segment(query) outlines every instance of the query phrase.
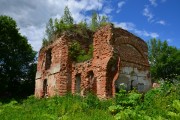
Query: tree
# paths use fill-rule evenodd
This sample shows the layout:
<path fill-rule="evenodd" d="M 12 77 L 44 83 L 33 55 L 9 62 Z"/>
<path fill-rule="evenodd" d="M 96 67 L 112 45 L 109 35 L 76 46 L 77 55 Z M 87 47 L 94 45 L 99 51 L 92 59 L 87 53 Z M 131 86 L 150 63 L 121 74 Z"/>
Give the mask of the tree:
<path fill-rule="evenodd" d="M 36 53 L 28 43 L 27 38 L 21 35 L 18 31 L 19 30 L 17 27 L 16 23 L 11 17 L 5 16 L 0 16 L 0 97 L 7 96 L 11 97 L 15 97 L 24 95 L 24 96 L 32 94 L 34 91 L 34 81 L 36 69 L 36 65 L 35 60 Z"/>
<path fill-rule="evenodd" d="M 108 23 L 108 17 L 103 15 L 100 20 L 99 26 L 101 27 L 107 25 Z"/>
<path fill-rule="evenodd" d="M 46 32 L 47 38 L 50 42 L 51 40 L 52 42 L 53 38 L 55 31 L 54 23 L 52 18 L 50 18 L 48 24 L 46 26 Z"/>
<path fill-rule="evenodd" d="M 78 23 L 79 28 L 80 27 L 86 29 L 88 28 L 87 22 L 85 20 Z"/>
<path fill-rule="evenodd" d="M 151 72 L 152 80 L 155 81 L 161 79 L 166 80 L 170 80 L 172 82 L 173 79 L 177 79 L 175 78 L 179 76 L 177 75 L 180 75 L 180 50 L 175 47 L 169 46 L 167 42 L 167 41 L 162 42 L 162 41 L 154 39 L 150 39 L 152 40 L 148 41 L 148 54 L 149 60 L 151 67 Z"/>
<path fill-rule="evenodd" d="M 108 17 L 103 15 L 104 16 L 100 16 L 95 12 L 93 12 L 91 19 L 90 29 L 93 31 L 95 31 L 100 27 L 107 25 L 109 22 L 108 21 Z"/>
<path fill-rule="evenodd" d="M 64 14 L 61 19 L 62 19 L 64 24 L 69 25 L 73 25 L 73 21 L 74 22 L 72 15 L 71 17 L 71 12 L 70 12 L 68 7 L 66 6 L 64 10 Z"/>
<path fill-rule="evenodd" d="M 73 26 L 74 21 L 72 15 L 71 17 L 71 12 L 70 12 L 68 7 L 66 6 L 64 10 L 64 13 L 62 17 L 60 18 L 62 19 L 57 19 L 57 17 L 54 21 L 51 17 L 49 20 L 49 21 L 46 26 L 46 32 L 45 30 L 46 36 L 47 37 L 43 38 L 42 43 L 42 47 L 46 46 L 54 40 L 55 40 L 56 33 L 57 34 L 61 34 L 62 32 L 70 30 Z"/>
<path fill-rule="evenodd" d="M 91 30 L 93 31 L 97 30 L 98 26 L 99 28 L 98 20 L 98 16 L 96 12 L 95 11 L 92 15 L 90 27 Z"/>
<path fill-rule="evenodd" d="M 51 17 L 46 25 L 46 30 L 45 31 L 46 37 L 43 38 L 42 42 L 42 46 L 45 47 L 46 46 L 55 39 L 55 30 L 56 32 L 55 24 L 52 18 Z"/>

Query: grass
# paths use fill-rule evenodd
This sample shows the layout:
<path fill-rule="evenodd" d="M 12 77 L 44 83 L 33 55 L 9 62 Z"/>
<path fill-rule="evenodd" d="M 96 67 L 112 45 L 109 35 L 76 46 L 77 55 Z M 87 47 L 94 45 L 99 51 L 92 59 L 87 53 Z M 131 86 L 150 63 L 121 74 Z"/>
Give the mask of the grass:
<path fill-rule="evenodd" d="M 113 116 L 107 111 L 108 106 L 110 106 L 112 102 L 112 100 L 104 101 L 100 101 L 95 97 L 91 95 L 90 95 L 85 98 L 80 97 L 80 96 L 67 95 L 63 97 L 59 97 L 57 96 L 51 98 L 45 99 L 37 99 L 32 96 L 31 96 L 26 100 L 25 100 L 21 103 L 16 102 L 18 101 L 11 101 L 10 103 L 6 104 L 1 104 L 0 107 L 0 119 L 3 120 L 45 120 L 43 119 L 50 120 L 113 120 Z"/>
<path fill-rule="evenodd" d="M 180 83 L 174 85 L 172 84 L 164 84 L 159 88 L 151 90 L 144 95 L 136 92 L 137 91 L 133 91 L 126 93 L 125 91 L 119 92 L 115 98 L 107 100 L 100 100 L 96 97 L 90 94 L 84 98 L 79 96 L 68 94 L 62 97 L 57 96 L 50 98 L 37 99 L 32 96 L 25 100 L 19 102 L 12 100 L 8 103 L 0 103 L 0 120 L 116 120 L 114 119 L 121 120 L 162 120 L 167 119 L 176 120 L 180 120 Z"/>

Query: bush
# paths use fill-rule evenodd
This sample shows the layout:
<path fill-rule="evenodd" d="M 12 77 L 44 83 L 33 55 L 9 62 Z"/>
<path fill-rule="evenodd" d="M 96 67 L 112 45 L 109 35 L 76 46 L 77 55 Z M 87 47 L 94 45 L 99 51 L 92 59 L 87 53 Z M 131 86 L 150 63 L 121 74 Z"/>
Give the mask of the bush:
<path fill-rule="evenodd" d="M 119 94 L 118 92 L 115 99 L 115 104 L 110 106 L 109 108 L 109 112 L 113 115 L 114 115 L 115 119 L 120 120 L 146 120 L 157 120 L 155 119 L 161 120 L 168 119 L 179 120 L 180 118 L 180 113 L 179 115 L 180 107 L 180 100 L 179 102 L 180 96 L 180 92 L 179 87 L 180 89 L 180 85 L 178 82 L 175 84 L 174 84 L 166 82 L 162 83 L 160 88 L 153 89 L 147 92 L 145 95 L 138 93 L 135 91 L 126 92 L 125 90 L 120 90 Z"/>
<path fill-rule="evenodd" d="M 131 91 L 128 93 L 127 94 L 126 90 L 120 90 L 119 93 L 116 94 L 116 98 L 114 99 L 116 99 L 116 103 L 119 105 L 123 106 L 124 107 L 133 107 L 139 105 L 141 101 L 142 94 L 139 93 L 135 90 Z"/>
<path fill-rule="evenodd" d="M 72 60 L 76 62 L 82 62 L 88 60 L 92 58 L 93 50 L 93 46 L 91 45 L 90 44 L 89 49 L 87 53 L 86 53 L 84 49 L 83 50 L 79 42 L 77 41 L 73 41 L 75 42 L 72 42 L 69 48 L 69 53 Z"/>
<path fill-rule="evenodd" d="M 168 115 L 171 116 L 171 119 L 176 120 L 180 120 L 180 100 L 174 100 L 172 106 L 174 109 L 173 111 L 168 112 Z"/>

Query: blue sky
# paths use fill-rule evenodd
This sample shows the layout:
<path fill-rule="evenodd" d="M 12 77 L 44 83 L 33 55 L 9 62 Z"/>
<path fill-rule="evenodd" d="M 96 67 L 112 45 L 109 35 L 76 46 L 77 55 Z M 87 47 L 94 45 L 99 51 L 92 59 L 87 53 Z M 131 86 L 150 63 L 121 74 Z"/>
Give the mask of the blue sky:
<path fill-rule="evenodd" d="M 77 23 L 85 19 L 90 22 L 90 16 L 93 10 L 98 10 L 100 15 L 107 15 L 110 21 L 114 23 L 116 27 L 120 27 L 127 30 L 136 35 L 140 37 L 146 41 L 152 39 L 150 38 L 155 38 L 163 40 L 167 40 L 170 45 L 180 48 L 180 42 L 179 38 L 180 30 L 180 17 L 179 13 L 180 9 L 180 0 L 30 0 L 32 1 L 24 0 L 0 0 L 0 15 L 7 15 L 12 17 L 16 20 L 17 24 L 20 29 L 21 34 L 27 36 L 28 42 L 32 45 L 34 50 L 38 51 L 41 47 L 42 39 L 45 34 L 45 28 L 47 21 L 51 18 L 59 18 L 62 16 L 63 12 L 65 6 L 68 6 L 76 23 Z"/>
<path fill-rule="evenodd" d="M 112 16 L 111 21 L 119 23 L 125 22 L 124 23 L 129 31 L 144 39 L 144 40 L 148 40 L 152 38 L 152 37 L 156 37 L 157 39 L 166 40 L 167 40 L 169 44 L 177 47 L 180 48 L 180 43 L 179 36 L 178 36 L 180 32 L 179 30 L 180 24 L 180 16 L 178 11 L 180 11 L 180 1 L 178 0 L 127 0 L 120 0 L 122 1 L 116 0 L 112 0 L 111 4 L 110 5 L 113 9 L 111 13 L 108 15 Z M 117 5 L 119 2 L 119 8 L 118 5 Z M 119 13 L 118 9 L 119 10 L 121 11 Z"/>

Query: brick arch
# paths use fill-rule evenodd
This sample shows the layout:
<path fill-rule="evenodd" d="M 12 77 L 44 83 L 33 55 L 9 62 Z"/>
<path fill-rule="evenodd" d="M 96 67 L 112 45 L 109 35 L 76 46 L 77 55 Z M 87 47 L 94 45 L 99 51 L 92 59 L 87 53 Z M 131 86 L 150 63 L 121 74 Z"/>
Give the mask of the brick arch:
<path fill-rule="evenodd" d="M 138 47 L 133 45 L 133 44 L 128 43 L 124 43 L 122 44 L 121 43 L 119 47 L 121 47 L 121 45 L 128 45 L 133 46 L 131 47 L 135 48 L 135 51 L 136 49 L 145 60 L 146 58 L 144 54 L 142 49 Z"/>
<path fill-rule="evenodd" d="M 142 52 L 144 51 L 141 51 L 135 48 L 133 45 L 124 43 L 122 44 L 121 44 L 116 47 L 115 48 L 119 57 L 121 58 L 121 61 L 123 61 L 136 64 L 136 65 L 147 66 L 148 62 L 147 60 L 147 56 Z"/>
<path fill-rule="evenodd" d="M 145 60 L 146 58 L 146 57 L 144 53 L 144 50 L 142 49 L 147 49 L 147 47 L 144 42 L 137 39 L 131 38 L 117 37 L 119 38 L 116 38 L 114 42 L 117 44 L 114 44 L 118 47 L 120 47 L 122 45 L 128 44 L 132 46 L 142 55 Z M 140 46 L 140 44 L 143 44 L 143 46 Z M 142 48 L 143 47 L 145 48 Z"/>

